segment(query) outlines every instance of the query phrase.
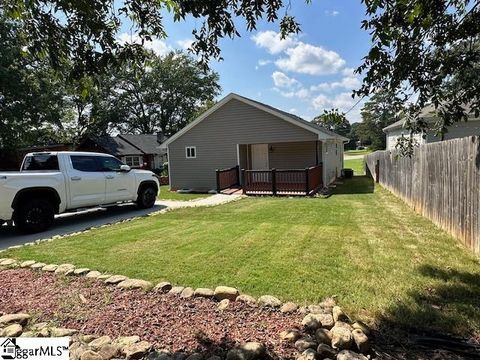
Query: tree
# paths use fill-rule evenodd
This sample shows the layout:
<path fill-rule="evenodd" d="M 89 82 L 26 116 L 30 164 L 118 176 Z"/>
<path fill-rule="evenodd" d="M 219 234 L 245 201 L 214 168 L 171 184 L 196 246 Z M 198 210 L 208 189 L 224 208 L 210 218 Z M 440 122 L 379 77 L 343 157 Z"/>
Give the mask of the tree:
<path fill-rule="evenodd" d="M 210 57 L 221 58 L 218 40 L 227 36 L 233 38 L 240 35 L 237 26 L 239 17 L 245 19 L 248 32 L 254 30 L 258 21 L 264 17 L 270 22 L 278 20 L 280 10 L 284 7 L 283 2 L 278 0 L 222 0 L 218 1 L 198 0 L 161 0 L 153 1 L 133 0 L 117 2 L 113 0 L 92 0 L 86 1 L 52 0 L 25 1 L 21 0 L 4 0 L 2 4 L 3 10 L 9 17 L 21 23 L 26 45 L 31 53 L 41 56 L 47 54 L 54 68 L 58 68 L 66 59 L 72 62 L 72 76 L 80 78 L 87 74 L 97 74 L 113 64 L 128 59 L 143 59 L 144 53 L 141 44 L 155 37 L 163 38 L 167 36 L 163 24 L 163 17 L 167 11 L 173 15 L 175 21 L 185 20 L 188 15 L 203 22 L 200 29 L 193 29 L 194 43 L 192 47 L 193 51 L 200 56 L 202 63 L 206 65 Z M 141 43 L 129 44 L 120 44 L 115 37 L 123 22 L 127 18 L 133 22 L 131 28 L 138 36 Z M 300 26 L 288 12 L 290 5 L 289 2 L 280 21 L 281 36 L 299 32 Z M 304 0 L 309 4 L 312 0 Z"/>
<path fill-rule="evenodd" d="M 374 150 L 383 150 L 386 146 L 386 135 L 383 131 L 384 128 L 397 120 L 399 107 L 398 103 L 391 101 L 392 95 L 385 91 L 381 91 L 372 96 L 369 101 L 367 101 L 361 111 L 362 122 L 355 127 L 357 137 L 363 144 L 368 145 Z"/>
<path fill-rule="evenodd" d="M 480 61 L 480 2 L 472 0 L 418 0 L 414 1 L 362 0 L 366 5 L 368 19 L 363 21 L 362 28 L 370 32 L 372 37 L 372 46 L 362 65 L 356 71 L 365 73 L 363 85 L 355 94 L 359 96 L 366 96 L 385 90 L 402 103 L 405 109 L 406 127 L 413 132 L 425 132 L 428 126 L 424 121 L 416 121 L 421 109 L 430 103 L 434 105 L 441 120 L 434 129 L 439 133 L 444 133 L 447 127 L 457 121 L 467 120 L 469 115 L 480 116 L 480 84 L 478 72 Z"/>
<path fill-rule="evenodd" d="M 330 110 L 324 110 L 324 113 L 314 118 L 313 122 L 321 126 L 338 134 L 343 136 L 347 136 L 350 131 L 351 126 L 344 113 L 340 113 L 337 108 Z"/>
<path fill-rule="evenodd" d="M 46 62 L 36 60 L 23 51 L 17 25 L 0 16 L 0 144 L 0 148 L 11 149 L 35 143 L 49 143 L 55 136 L 56 128 L 62 127 L 60 120 L 64 113 L 64 82 L 59 79 Z"/>
<path fill-rule="evenodd" d="M 114 77 L 111 94 L 110 109 L 104 112 L 104 116 L 112 117 L 112 111 L 117 118 L 117 122 L 114 126 L 123 131 L 149 134 L 161 131 L 169 137 L 182 128 L 196 116 L 198 110 L 213 101 L 214 97 L 218 95 L 220 90 L 218 74 L 212 71 L 206 71 L 190 56 L 178 51 L 170 53 L 163 57 L 150 53 L 144 66 L 136 66 L 134 62 L 124 66 Z"/>

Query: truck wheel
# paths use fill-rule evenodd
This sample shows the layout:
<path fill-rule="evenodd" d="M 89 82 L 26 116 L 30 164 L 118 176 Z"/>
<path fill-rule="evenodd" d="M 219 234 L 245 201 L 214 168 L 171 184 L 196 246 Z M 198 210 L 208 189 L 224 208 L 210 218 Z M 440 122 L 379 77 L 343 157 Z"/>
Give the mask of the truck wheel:
<path fill-rule="evenodd" d="M 34 199 L 21 203 L 15 211 L 14 218 L 15 226 L 21 231 L 27 233 L 35 233 L 45 231 L 53 224 L 54 218 L 54 206 L 49 200 L 41 198 L 34 198 Z"/>
<path fill-rule="evenodd" d="M 157 194 L 157 190 L 155 186 L 151 185 L 144 185 L 139 191 L 136 203 L 139 208 L 144 209 L 153 207 L 155 203 Z"/>

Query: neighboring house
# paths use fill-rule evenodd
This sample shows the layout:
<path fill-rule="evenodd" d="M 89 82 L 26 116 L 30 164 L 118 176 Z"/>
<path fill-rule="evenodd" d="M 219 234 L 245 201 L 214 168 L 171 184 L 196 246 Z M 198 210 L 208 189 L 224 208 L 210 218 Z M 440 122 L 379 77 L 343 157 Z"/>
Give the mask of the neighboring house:
<path fill-rule="evenodd" d="M 470 117 L 468 121 L 457 122 L 451 126 L 447 127 L 448 132 L 444 136 L 444 140 L 475 135 L 480 135 L 480 118 Z M 386 134 L 386 150 L 394 150 L 398 140 L 402 135 L 406 138 L 410 137 L 409 130 L 405 129 L 404 124 L 405 120 L 402 119 L 384 128 L 383 130 Z M 415 142 L 419 145 L 441 141 L 440 136 L 435 136 L 434 130 L 429 130 L 426 134 L 425 138 L 420 134 L 414 134 Z M 433 106 L 428 106 L 422 110 L 419 116 L 420 118 L 433 126 L 438 119 L 435 113 L 435 110 Z"/>
<path fill-rule="evenodd" d="M 142 168 L 152 170 L 161 168 L 163 163 L 167 161 L 166 151 L 159 147 L 163 139 L 162 136 L 145 134 L 140 135 L 128 134 L 121 134 L 116 136 L 89 136 L 84 139 L 76 149 L 78 151 L 91 151 L 107 153 L 112 155 L 118 158 L 126 164 L 134 168 Z"/>
<path fill-rule="evenodd" d="M 335 180 L 343 167 L 343 146 L 348 139 L 293 115 L 253 100 L 234 94 L 230 94 L 162 144 L 162 147 L 168 147 L 170 185 L 172 190 L 187 189 L 199 191 L 217 190 L 216 169 L 225 169 L 237 166 L 241 169 L 251 170 L 262 169 L 303 169 L 322 164 L 321 179 L 325 185 Z"/>

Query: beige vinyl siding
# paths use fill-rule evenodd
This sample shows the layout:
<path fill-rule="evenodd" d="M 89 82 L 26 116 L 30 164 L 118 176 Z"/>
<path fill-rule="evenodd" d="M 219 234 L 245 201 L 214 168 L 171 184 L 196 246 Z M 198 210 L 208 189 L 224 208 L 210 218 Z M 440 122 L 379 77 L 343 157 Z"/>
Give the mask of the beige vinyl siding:
<path fill-rule="evenodd" d="M 325 142 L 324 142 L 322 150 L 323 165 L 324 179 L 324 184 L 329 184 L 335 180 L 340 174 L 341 170 L 343 167 L 343 142 L 339 140 L 330 140 Z"/>
<path fill-rule="evenodd" d="M 315 157 L 316 145 L 314 140 L 309 142 L 281 143 L 276 143 L 270 144 L 269 155 L 269 163 L 271 168 L 282 169 L 297 169 L 304 168 L 316 165 L 316 155 Z M 321 154 L 319 157 L 319 161 L 321 161 Z"/>
<path fill-rule="evenodd" d="M 206 190 L 215 189 L 216 185 L 215 169 L 227 168 L 237 165 L 237 144 L 260 144 L 314 141 L 318 139 L 318 135 L 261 110 L 234 99 L 227 103 L 181 136 L 169 144 L 169 163 L 171 175 L 171 188 L 176 189 L 191 189 Z M 184 149 L 188 146 L 196 146 L 196 159 L 186 159 Z"/>

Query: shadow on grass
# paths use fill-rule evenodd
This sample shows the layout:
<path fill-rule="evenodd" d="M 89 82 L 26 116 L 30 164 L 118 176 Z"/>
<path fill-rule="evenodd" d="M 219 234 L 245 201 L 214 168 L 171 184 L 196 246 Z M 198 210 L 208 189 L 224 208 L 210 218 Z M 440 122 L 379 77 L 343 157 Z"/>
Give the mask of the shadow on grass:
<path fill-rule="evenodd" d="M 350 179 L 343 179 L 341 184 L 336 187 L 332 195 L 351 194 L 368 194 L 374 192 L 374 184 L 373 180 L 369 177 L 365 176 L 355 176 Z"/>
<path fill-rule="evenodd" d="M 433 279 L 435 284 L 421 291 L 413 291 L 408 294 L 411 301 L 397 304 L 386 311 L 384 316 L 379 320 L 378 329 L 381 334 L 389 334 L 389 338 L 382 335 L 380 343 L 396 346 L 407 347 L 411 350 L 415 348 L 431 351 L 443 351 L 447 353 L 446 357 L 438 358 L 479 358 L 480 350 L 480 274 L 441 268 L 429 265 L 423 265 L 418 268 L 418 272 L 423 276 Z"/>

